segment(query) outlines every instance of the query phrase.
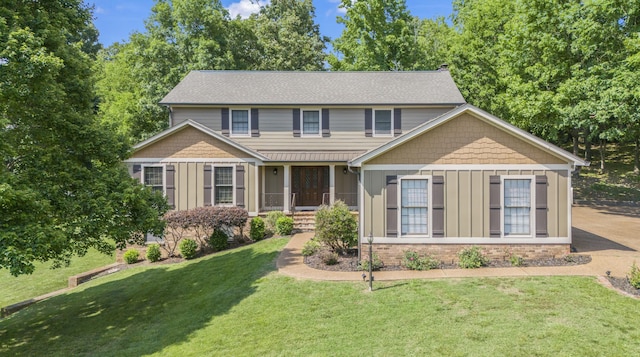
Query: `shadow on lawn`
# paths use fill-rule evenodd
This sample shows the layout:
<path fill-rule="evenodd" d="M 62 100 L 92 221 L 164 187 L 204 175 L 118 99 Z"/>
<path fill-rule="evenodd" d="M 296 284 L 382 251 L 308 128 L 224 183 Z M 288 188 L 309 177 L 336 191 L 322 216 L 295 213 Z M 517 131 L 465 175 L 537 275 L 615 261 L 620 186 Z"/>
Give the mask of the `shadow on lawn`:
<path fill-rule="evenodd" d="M 278 251 L 257 252 L 249 247 L 225 254 L 208 257 L 184 266 L 162 266 L 142 271 L 131 276 L 49 299 L 0 322 L 0 355 L 144 355 L 158 352 L 171 345 L 187 342 L 191 334 L 206 326 L 214 316 L 225 314 L 235 305 L 255 292 L 255 281 L 275 269 L 274 261 Z"/>

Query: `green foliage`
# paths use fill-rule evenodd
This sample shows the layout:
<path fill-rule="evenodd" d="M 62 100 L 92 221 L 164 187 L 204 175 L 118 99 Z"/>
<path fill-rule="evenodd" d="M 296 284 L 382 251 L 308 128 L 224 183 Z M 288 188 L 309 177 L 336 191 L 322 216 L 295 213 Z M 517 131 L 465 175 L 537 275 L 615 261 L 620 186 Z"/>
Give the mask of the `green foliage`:
<path fill-rule="evenodd" d="M 272 235 L 276 233 L 277 229 L 276 228 L 276 224 L 277 220 L 281 218 L 287 216 L 281 211 L 271 211 L 267 213 L 265 220 L 265 224 L 266 232 L 268 235 Z"/>
<path fill-rule="evenodd" d="M 325 265 L 334 265 L 338 264 L 339 260 L 339 256 L 338 253 L 330 251 L 323 251 L 320 256 L 320 257 L 322 261 Z"/>
<path fill-rule="evenodd" d="M 251 220 L 250 225 L 250 238 L 255 241 L 258 241 L 264 239 L 265 235 L 265 225 L 264 220 L 260 217 L 255 217 Z"/>
<path fill-rule="evenodd" d="M 323 206 L 317 211 L 315 216 L 316 224 L 316 239 L 323 244 L 327 246 L 332 250 L 338 252 L 344 251 L 356 245 L 357 241 L 357 222 L 349 210 L 345 203 L 341 201 L 337 201 L 333 206 Z"/>
<path fill-rule="evenodd" d="M 179 245 L 179 248 L 181 256 L 186 259 L 192 259 L 196 256 L 198 248 L 198 244 L 195 240 L 187 238 L 187 239 L 182 240 Z"/>
<path fill-rule="evenodd" d="M 160 260 L 161 256 L 160 245 L 156 243 L 147 246 L 146 257 L 150 262 L 156 262 Z"/>
<path fill-rule="evenodd" d="M 302 255 L 305 256 L 309 256 L 313 255 L 320 249 L 321 245 L 319 241 L 314 238 L 304 243 L 302 251 Z"/>
<path fill-rule="evenodd" d="M 291 234 L 293 230 L 294 220 L 290 217 L 285 217 L 287 216 L 283 217 L 280 217 L 276 222 L 276 233 L 281 236 L 286 236 Z"/>
<path fill-rule="evenodd" d="M 509 259 L 512 266 L 519 267 L 524 265 L 524 260 L 522 257 L 515 255 L 511 255 Z"/>
<path fill-rule="evenodd" d="M 384 267 L 384 263 L 379 257 L 377 253 L 373 253 L 373 263 L 372 270 L 377 271 Z M 360 262 L 359 266 L 360 270 L 364 271 L 368 271 L 369 269 L 370 260 L 363 257 Z"/>
<path fill-rule="evenodd" d="M 640 289 L 640 270 L 634 260 L 634 262 L 631 268 L 628 278 L 629 282 L 634 288 L 639 289 Z"/>
<path fill-rule="evenodd" d="M 409 250 L 404 253 L 402 264 L 405 267 L 410 270 L 428 270 L 435 269 L 439 266 L 439 262 L 434 258 L 430 256 L 421 256 L 415 251 Z"/>
<path fill-rule="evenodd" d="M 478 268 L 487 265 L 489 261 L 487 257 L 483 255 L 483 254 L 480 248 L 476 246 L 465 248 L 458 252 L 458 256 L 459 260 L 458 264 L 461 268 L 468 269 Z"/>
<path fill-rule="evenodd" d="M 208 245 L 215 251 L 221 251 L 227 249 L 229 245 L 228 244 L 228 237 L 226 233 L 222 230 L 220 229 L 215 229 L 209 239 Z"/>
<path fill-rule="evenodd" d="M 135 249 L 130 249 L 125 252 L 123 256 L 123 260 L 128 264 L 132 264 L 137 263 L 139 256 L 139 251 Z"/>

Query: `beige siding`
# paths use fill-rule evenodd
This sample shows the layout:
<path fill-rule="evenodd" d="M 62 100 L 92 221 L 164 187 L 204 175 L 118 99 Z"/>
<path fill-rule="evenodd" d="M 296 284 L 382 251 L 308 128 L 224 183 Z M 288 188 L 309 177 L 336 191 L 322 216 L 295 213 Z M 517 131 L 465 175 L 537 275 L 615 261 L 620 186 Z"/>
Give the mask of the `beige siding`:
<path fill-rule="evenodd" d="M 261 108 L 259 111 L 259 129 L 262 135 L 270 132 L 292 134 L 293 126 L 292 122 L 293 114 L 292 109 L 269 109 Z"/>
<path fill-rule="evenodd" d="M 347 203 L 348 205 L 357 206 L 358 202 L 357 196 L 358 188 L 357 175 L 347 170 L 347 172 L 345 175 L 344 170 L 348 167 L 344 166 L 335 166 L 335 194 L 337 199 L 341 199 Z"/>
<path fill-rule="evenodd" d="M 219 108 L 186 107 L 173 107 L 172 112 L 173 126 L 177 125 L 189 119 L 197 122 L 217 131 L 221 131 L 221 109 Z"/>
<path fill-rule="evenodd" d="M 453 109 L 453 107 L 446 107 L 442 108 L 402 108 L 402 118 L 401 123 L 403 132 L 409 131 L 417 126 L 433 119 Z"/>
<path fill-rule="evenodd" d="M 332 132 L 339 133 L 353 133 L 350 135 L 364 136 L 364 109 L 330 109 L 330 128 Z"/>

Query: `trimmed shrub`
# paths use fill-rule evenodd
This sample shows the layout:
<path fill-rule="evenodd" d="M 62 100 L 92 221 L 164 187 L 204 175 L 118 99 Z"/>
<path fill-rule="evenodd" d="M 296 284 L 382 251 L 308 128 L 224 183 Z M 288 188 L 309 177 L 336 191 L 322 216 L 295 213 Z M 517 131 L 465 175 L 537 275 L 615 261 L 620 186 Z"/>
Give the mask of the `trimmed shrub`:
<path fill-rule="evenodd" d="M 357 241 L 357 222 L 349 210 L 348 206 L 343 202 L 339 200 L 332 206 L 322 206 L 317 212 L 315 216 L 316 230 L 316 238 L 323 244 L 329 247 L 332 251 L 339 252 L 343 252 L 356 245 Z"/>
<path fill-rule="evenodd" d="M 383 261 L 382 261 L 376 253 L 373 253 L 373 265 L 372 270 L 376 271 L 381 269 L 384 265 Z M 363 258 L 360 262 L 359 266 L 360 270 L 367 271 L 369 270 L 369 259 L 367 259 Z"/>
<path fill-rule="evenodd" d="M 196 256 L 198 247 L 198 243 L 192 239 L 185 239 L 183 240 L 182 240 L 179 246 L 180 253 L 183 258 L 188 259 L 192 259 Z"/>
<path fill-rule="evenodd" d="M 338 264 L 339 255 L 335 252 L 329 251 L 323 251 L 320 257 L 324 264 L 327 265 L 334 265 Z"/>
<path fill-rule="evenodd" d="M 151 262 L 156 262 L 160 260 L 161 256 L 160 245 L 156 243 L 147 246 L 146 258 Z"/>
<path fill-rule="evenodd" d="M 517 255 L 511 255 L 509 259 L 512 266 L 519 267 L 524 265 L 524 259 L 521 257 Z"/>
<path fill-rule="evenodd" d="M 215 252 L 224 250 L 228 248 L 228 236 L 223 230 L 219 229 L 215 229 L 209 238 L 208 244 Z"/>
<path fill-rule="evenodd" d="M 439 266 L 439 262 L 431 256 L 427 256 L 421 257 L 418 253 L 414 251 L 409 250 L 404 253 L 403 261 L 402 263 L 408 270 L 429 270 L 437 268 Z"/>
<path fill-rule="evenodd" d="M 174 257 L 181 241 L 186 236 L 190 226 L 190 211 L 169 211 L 163 216 L 166 223 L 166 226 L 164 234 L 164 240 L 165 244 L 161 247 L 167 252 L 168 257 Z"/>
<path fill-rule="evenodd" d="M 314 254 L 320 249 L 321 245 L 315 238 L 305 242 L 305 243 L 302 250 L 302 255 L 305 256 L 310 256 Z"/>
<path fill-rule="evenodd" d="M 283 216 L 285 217 L 280 217 L 276 222 L 276 233 L 281 236 L 286 236 L 291 234 L 293 230 L 294 221 L 291 217 Z"/>
<path fill-rule="evenodd" d="M 124 261 L 128 264 L 133 264 L 137 262 L 139 257 L 139 252 L 135 249 L 130 249 L 126 251 L 123 256 Z"/>
<path fill-rule="evenodd" d="M 640 270 L 634 261 L 633 265 L 632 265 L 630 273 L 628 278 L 629 282 L 634 288 L 639 289 L 640 289 Z"/>
<path fill-rule="evenodd" d="M 250 238 L 255 241 L 259 241 L 265 238 L 265 225 L 264 220 L 260 217 L 255 217 L 251 220 L 250 225 Z"/>
<path fill-rule="evenodd" d="M 272 211 L 267 213 L 265 220 L 265 224 L 266 234 L 271 235 L 275 234 L 277 232 L 276 227 L 277 220 L 281 218 L 286 216 L 283 212 L 279 211 Z"/>
<path fill-rule="evenodd" d="M 458 252 L 458 256 L 459 260 L 458 264 L 461 268 L 470 269 L 482 267 L 487 265 L 489 261 L 487 257 L 483 255 L 480 248 L 476 246 L 471 247 L 463 249 Z"/>

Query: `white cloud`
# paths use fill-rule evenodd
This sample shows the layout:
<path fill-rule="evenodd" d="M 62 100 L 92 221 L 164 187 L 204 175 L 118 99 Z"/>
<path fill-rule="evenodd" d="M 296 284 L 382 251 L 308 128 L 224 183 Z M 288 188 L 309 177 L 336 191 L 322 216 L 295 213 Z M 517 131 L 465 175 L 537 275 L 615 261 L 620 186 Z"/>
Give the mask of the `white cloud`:
<path fill-rule="evenodd" d="M 107 11 L 103 8 L 99 6 L 96 6 L 95 10 L 95 14 L 105 14 L 106 12 Z"/>
<path fill-rule="evenodd" d="M 271 1 L 265 1 L 261 2 L 256 0 L 240 0 L 239 2 L 231 3 L 228 8 L 231 17 L 234 18 L 239 15 L 242 18 L 248 18 L 251 14 L 259 12 L 261 7 L 266 5 Z"/>
<path fill-rule="evenodd" d="M 337 9 L 337 13 L 342 15 L 346 14 L 347 10 L 346 8 L 342 7 L 338 7 Z"/>

